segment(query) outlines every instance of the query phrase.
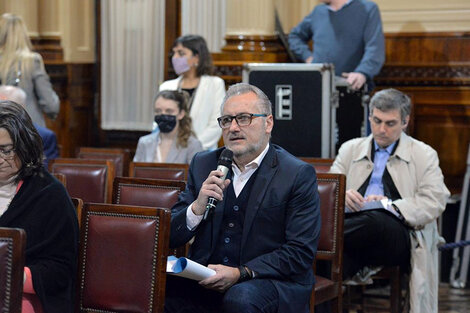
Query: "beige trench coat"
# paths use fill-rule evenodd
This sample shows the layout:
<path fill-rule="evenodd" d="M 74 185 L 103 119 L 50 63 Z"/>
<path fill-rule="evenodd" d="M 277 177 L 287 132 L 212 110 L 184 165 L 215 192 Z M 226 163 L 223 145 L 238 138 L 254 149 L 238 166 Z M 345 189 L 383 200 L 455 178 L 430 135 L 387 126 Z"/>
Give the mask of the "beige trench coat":
<path fill-rule="evenodd" d="M 436 219 L 441 215 L 445 208 L 446 201 L 450 194 L 444 183 L 443 177 L 436 151 L 429 146 L 402 133 L 397 149 L 387 162 L 387 168 L 394 183 L 402 198 L 393 202 L 398 207 L 406 222 L 414 230 L 410 230 L 411 246 L 410 303 L 410 313 L 422 313 L 437 312 L 438 282 L 437 245 L 440 239 L 437 229 Z M 373 171 L 373 164 L 371 157 L 372 134 L 368 137 L 359 138 L 348 141 L 342 145 L 330 171 L 334 173 L 344 173 L 347 177 L 347 189 L 353 189 L 358 190 Z"/>

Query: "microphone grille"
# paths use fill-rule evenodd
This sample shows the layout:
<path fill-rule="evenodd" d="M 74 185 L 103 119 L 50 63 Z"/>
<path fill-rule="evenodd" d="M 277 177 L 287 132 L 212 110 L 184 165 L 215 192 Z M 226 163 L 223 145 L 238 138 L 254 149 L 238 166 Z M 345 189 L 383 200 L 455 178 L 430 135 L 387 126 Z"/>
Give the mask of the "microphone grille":
<path fill-rule="evenodd" d="M 221 154 L 218 161 L 218 165 L 222 165 L 227 167 L 230 168 L 232 163 L 233 156 L 233 152 L 232 151 L 228 149 L 224 149 Z"/>

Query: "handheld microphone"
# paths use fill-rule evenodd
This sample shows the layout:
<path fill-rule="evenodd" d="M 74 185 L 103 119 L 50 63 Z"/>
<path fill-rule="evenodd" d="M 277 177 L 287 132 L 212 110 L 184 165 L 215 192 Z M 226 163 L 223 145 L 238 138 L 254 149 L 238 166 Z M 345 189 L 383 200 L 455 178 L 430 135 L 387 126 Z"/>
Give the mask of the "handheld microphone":
<path fill-rule="evenodd" d="M 217 170 L 223 172 L 223 176 L 219 178 L 221 178 L 224 182 L 225 180 L 230 168 L 231 168 L 233 156 L 233 152 L 228 149 L 224 149 L 226 150 L 223 150 L 219 158 L 217 166 Z M 209 197 L 204 214 L 203 219 L 204 220 L 206 220 L 216 206 L 218 201 L 218 200 L 213 197 Z"/>

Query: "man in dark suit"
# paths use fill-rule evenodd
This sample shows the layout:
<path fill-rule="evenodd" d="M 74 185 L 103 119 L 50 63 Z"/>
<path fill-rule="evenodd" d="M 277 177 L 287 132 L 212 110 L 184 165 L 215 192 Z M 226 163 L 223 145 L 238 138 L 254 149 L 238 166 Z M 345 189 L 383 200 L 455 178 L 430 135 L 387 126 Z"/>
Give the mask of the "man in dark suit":
<path fill-rule="evenodd" d="M 59 157 L 59 154 L 56 136 L 54 132 L 47 128 L 34 124 L 43 142 L 43 146 L 45 159 L 43 163 L 46 170 L 48 169 L 48 161 Z M 13 101 L 25 107 L 26 100 L 27 96 L 25 92 L 21 88 L 14 86 L 4 85 L 0 85 L 0 99 Z"/>
<path fill-rule="evenodd" d="M 198 153 L 193 159 L 190 168 L 187 187 L 172 210 L 170 246 L 177 247 L 185 244 L 193 239 L 188 258 L 215 270 L 216 274 L 199 282 L 172 276 L 168 277 L 165 312 L 293 312 L 308 312 L 310 294 L 314 283 L 312 267 L 320 231 L 320 215 L 316 176 L 313 167 L 297 159 L 278 146 L 269 143 L 273 122 L 271 103 L 264 93 L 256 87 L 242 83 L 230 87 L 222 104 L 222 115 L 218 120 L 223 132 L 225 147 L 217 150 Z M 231 149 L 234 155 L 231 168 L 225 180 L 221 179 L 223 172 L 216 170 L 219 156 L 225 148 Z M 207 220 L 202 220 L 209 196 L 218 200 L 218 204 Z"/>

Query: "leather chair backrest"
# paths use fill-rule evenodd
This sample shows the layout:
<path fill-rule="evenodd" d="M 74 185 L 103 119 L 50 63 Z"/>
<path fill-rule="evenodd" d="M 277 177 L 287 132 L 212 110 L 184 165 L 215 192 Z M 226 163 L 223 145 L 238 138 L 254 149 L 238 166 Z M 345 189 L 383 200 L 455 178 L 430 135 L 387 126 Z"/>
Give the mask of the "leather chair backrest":
<path fill-rule="evenodd" d="M 322 225 L 320 235 L 318 246 L 318 253 L 328 256 L 329 255 L 332 257 L 340 251 L 337 250 L 342 249 L 344 214 L 345 188 L 345 176 L 341 174 L 336 174 L 318 173 L 317 175 L 318 189 L 320 197 L 320 205 L 322 221 Z"/>
<path fill-rule="evenodd" d="M 5 228 L 0 228 L 0 312 L 5 313 L 14 313 L 21 312 L 22 302 L 23 282 L 24 262 L 24 258 L 26 243 L 26 234 L 23 229 Z"/>
<path fill-rule="evenodd" d="M 129 172 L 129 176 L 132 177 L 148 178 L 170 180 L 186 181 L 188 173 L 188 164 L 164 163 L 157 163 L 135 162 L 131 162 Z"/>
<path fill-rule="evenodd" d="M 110 203 L 112 198 L 112 184 L 114 177 L 114 163 L 109 160 L 97 160 L 75 159 L 71 158 L 67 159 L 58 158 L 50 161 L 49 168 L 51 173 L 60 173 L 65 175 L 67 183 L 66 188 L 70 196 L 76 198 L 80 198 L 85 202 L 106 203 Z"/>
<path fill-rule="evenodd" d="M 171 208 L 177 202 L 178 196 L 185 188 L 185 182 L 183 181 L 160 180 L 129 177 L 117 177 L 114 179 L 113 190 L 113 198 L 112 203 L 119 204 L 134 205 L 154 207 Z"/>
<path fill-rule="evenodd" d="M 317 173 L 328 173 L 334 161 L 334 159 L 319 158 L 304 157 L 300 157 L 300 159 L 312 165 L 315 169 Z"/>
<path fill-rule="evenodd" d="M 129 150 L 125 149 L 111 148 L 104 148 L 84 147 L 80 147 L 76 158 L 89 159 L 105 159 L 112 160 L 115 165 L 115 176 L 127 176 L 128 174 L 130 158 L 130 154 Z"/>
<path fill-rule="evenodd" d="M 77 312 L 131 312 L 138 313 L 163 312 L 166 276 L 166 258 L 168 254 L 168 249 L 171 213 L 168 209 L 151 208 L 106 204 L 96 204 L 86 203 L 83 209 L 80 248 Z"/>

